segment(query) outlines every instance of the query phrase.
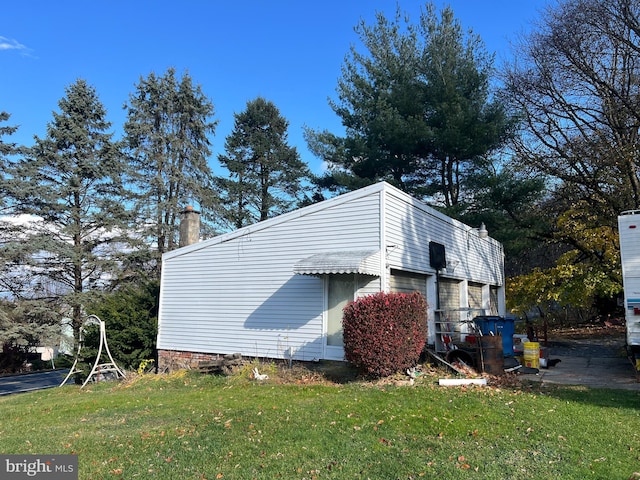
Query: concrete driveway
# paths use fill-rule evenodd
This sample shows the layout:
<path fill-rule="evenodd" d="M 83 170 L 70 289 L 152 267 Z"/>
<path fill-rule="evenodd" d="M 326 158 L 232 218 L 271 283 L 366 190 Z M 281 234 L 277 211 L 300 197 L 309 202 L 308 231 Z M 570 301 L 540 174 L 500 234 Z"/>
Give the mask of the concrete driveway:
<path fill-rule="evenodd" d="M 640 383 L 637 379 L 633 367 L 627 358 L 560 356 L 551 354 L 550 358 L 561 360 L 558 364 L 547 369 L 541 368 L 537 374 L 526 374 L 520 375 L 523 379 L 540 382 L 546 384 L 580 385 L 595 388 L 623 389 L 640 391 Z"/>
<path fill-rule="evenodd" d="M 546 369 L 541 368 L 537 374 L 522 374 L 521 378 L 546 384 L 581 385 L 594 388 L 601 388 L 622 389 L 640 391 L 640 383 L 634 367 L 626 356 L 624 346 L 625 342 L 624 331 L 619 329 L 615 331 L 603 330 L 593 332 L 590 336 L 550 336 L 548 344 L 549 352 L 549 358 L 560 360 L 555 366 Z"/>
<path fill-rule="evenodd" d="M 69 369 L 57 369 L 55 370 L 0 377 L 0 395 L 6 395 L 50 388 L 59 386 L 69 372 Z M 71 384 L 75 381 L 71 377 L 66 384 Z"/>

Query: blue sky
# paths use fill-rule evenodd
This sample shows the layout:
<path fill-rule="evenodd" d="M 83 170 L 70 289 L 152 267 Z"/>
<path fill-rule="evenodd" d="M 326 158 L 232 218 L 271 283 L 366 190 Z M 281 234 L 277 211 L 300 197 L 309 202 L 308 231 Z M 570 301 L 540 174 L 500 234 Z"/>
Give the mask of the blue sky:
<path fill-rule="evenodd" d="M 122 107 L 140 79 L 152 72 L 160 75 L 173 66 L 179 75 L 187 72 L 213 102 L 219 124 L 212 141 L 214 155 L 222 152 L 225 138 L 233 129 L 233 114 L 244 110 L 247 102 L 261 96 L 275 103 L 284 117 L 290 122 L 289 141 L 317 174 L 322 169 L 321 162 L 308 151 L 302 135 L 303 126 L 342 133 L 340 120 L 329 107 L 327 99 L 334 97 L 343 59 L 357 39 L 353 29 L 361 18 L 371 23 L 377 10 L 392 18 L 397 4 L 416 22 L 424 2 L 401 0 L 325 0 L 318 2 L 299 0 L 186 0 L 182 2 L 162 0 L 58 0 L 7 0 L 0 9 L 0 110 L 12 114 L 8 125 L 19 125 L 19 131 L 8 139 L 26 145 L 33 145 L 33 135 L 43 137 L 66 87 L 81 77 L 96 89 L 118 138 L 126 116 Z M 472 30 L 481 36 L 490 52 L 496 52 L 497 62 L 510 58 L 510 44 L 522 33 L 529 30 L 548 0 L 435 0 L 435 6 L 450 5 L 463 28 Z M 212 160 L 215 175 L 223 173 Z"/>

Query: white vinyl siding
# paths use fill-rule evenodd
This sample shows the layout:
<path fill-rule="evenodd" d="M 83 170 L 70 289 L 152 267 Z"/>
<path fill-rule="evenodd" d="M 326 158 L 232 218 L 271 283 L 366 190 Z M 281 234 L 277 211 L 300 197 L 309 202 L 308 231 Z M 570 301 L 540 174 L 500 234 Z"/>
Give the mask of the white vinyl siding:
<path fill-rule="evenodd" d="M 436 273 L 430 266 L 428 244 L 432 241 L 445 245 L 447 262 L 449 269 L 455 265 L 455 269 L 441 272 L 444 276 L 459 279 L 466 279 L 480 284 L 503 285 L 503 250 L 501 244 L 492 238 L 480 238 L 475 230 L 468 226 L 444 215 L 401 192 L 389 189 L 386 193 L 385 220 L 385 242 L 389 252 L 388 260 L 390 267 L 420 273 Z"/>
<path fill-rule="evenodd" d="M 322 357 L 324 339 L 323 335 L 324 287 L 321 277 L 293 274 L 293 264 L 315 253 L 344 250 L 380 250 L 380 194 L 358 195 L 352 194 L 328 203 L 322 209 L 316 205 L 172 252 L 164 257 L 161 289 L 158 349 L 225 354 L 239 352 L 244 355 L 307 360 Z"/>
<path fill-rule="evenodd" d="M 357 275 L 357 282 L 358 288 L 357 293 L 357 297 L 362 297 L 370 295 L 377 293 L 381 291 L 381 281 L 380 277 L 375 277 L 367 275 Z"/>

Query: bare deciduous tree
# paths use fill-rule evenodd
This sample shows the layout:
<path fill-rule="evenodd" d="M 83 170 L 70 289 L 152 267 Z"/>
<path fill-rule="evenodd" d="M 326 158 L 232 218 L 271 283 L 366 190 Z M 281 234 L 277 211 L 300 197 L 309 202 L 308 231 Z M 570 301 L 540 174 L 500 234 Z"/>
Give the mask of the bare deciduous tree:
<path fill-rule="evenodd" d="M 517 59 L 506 71 L 506 88 L 512 104 L 524 113 L 524 132 L 515 146 L 522 164 L 551 176 L 564 188 L 556 190 L 570 202 L 578 197 L 589 202 L 601 216 L 613 219 L 620 210 L 640 207 L 640 174 L 638 156 L 640 117 L 640 3 L 636 0 L 570 0 L 547 10 L 538 29 L 525 39 L 519 47 Z"/>

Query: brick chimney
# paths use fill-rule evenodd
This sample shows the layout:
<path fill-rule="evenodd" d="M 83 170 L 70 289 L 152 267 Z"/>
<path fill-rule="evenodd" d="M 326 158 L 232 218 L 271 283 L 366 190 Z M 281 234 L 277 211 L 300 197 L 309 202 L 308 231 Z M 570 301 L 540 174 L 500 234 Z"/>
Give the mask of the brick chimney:
<path fill-rule="evenodd" d="M 198 242 L 200 237 L 200 212 L 196 211 L 192 206 L 187 206 L 184 211 L 181 212 L 180 221 L 179 247 L 190 245 Z"/>

